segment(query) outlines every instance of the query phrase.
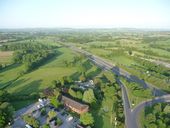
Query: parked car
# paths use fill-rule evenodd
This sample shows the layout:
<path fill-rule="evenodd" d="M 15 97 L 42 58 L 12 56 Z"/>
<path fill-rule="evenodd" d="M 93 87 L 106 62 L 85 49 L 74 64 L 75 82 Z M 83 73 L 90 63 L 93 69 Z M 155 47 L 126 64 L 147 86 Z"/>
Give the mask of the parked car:
<path fill-rule="evenodd" d="M 27 125 L 26 123 L 25 128 L 34 128 L 32 127 L 31 127 L 28 123 Z"/>
<path fill-rule="evenodd" d="M 58 108 L 54 108 L 54 112 L 55 111 L 59 112 L 59 109 Z"/>
<path fill-rule="evenodd" d="M 66 120 L 69 121 L 73 120 L 73 117 L 72 116 L 68 116 Z"/>
<path fill-rule="evenodd" d="M 38 105 L 37 106 L 38 110 L 39 109 L 45 106 L 41 104 L 40 104 Z"/>

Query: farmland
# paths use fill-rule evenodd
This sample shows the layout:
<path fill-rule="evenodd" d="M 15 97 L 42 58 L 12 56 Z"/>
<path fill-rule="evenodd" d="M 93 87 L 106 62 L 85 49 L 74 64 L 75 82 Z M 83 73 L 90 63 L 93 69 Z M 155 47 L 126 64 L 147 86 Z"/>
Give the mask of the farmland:
<path fill-rule="evenodd" d="M 12 58 L 13 52 L 11 51 L 6 52 L 0 51 L 0 64 L 10 64 L 12 62 Z"/>

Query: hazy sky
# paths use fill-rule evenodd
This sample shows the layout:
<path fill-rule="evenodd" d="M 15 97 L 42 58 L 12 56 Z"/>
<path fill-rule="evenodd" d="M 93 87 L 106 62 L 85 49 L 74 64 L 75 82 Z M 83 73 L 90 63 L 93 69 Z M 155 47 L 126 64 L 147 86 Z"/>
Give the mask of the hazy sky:
<path fill-rule="evenodd" d="M 0 0 L 0 28 L 17 28 L 50 27 L 70 27 L 75 28 L 73 27 L 80 28 L 116 28 L 122 27 L 137 28 L 170 28 L 170 0 Z"/>

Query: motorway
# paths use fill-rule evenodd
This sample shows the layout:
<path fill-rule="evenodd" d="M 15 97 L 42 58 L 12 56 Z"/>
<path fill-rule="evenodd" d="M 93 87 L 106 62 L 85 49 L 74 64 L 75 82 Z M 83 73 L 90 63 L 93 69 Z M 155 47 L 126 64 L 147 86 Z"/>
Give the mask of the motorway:
<path fill-rule="evenodd" d="M 99 57 L 81 49 L 77 48 L 73 46 L 69 46 L 71 49 L 75 51 L 83 54 L 88 57 L 91 61 L 101 68 L 105 70 L 110 70 L 116 74 L 118 76 L 123 76 L 130 80 L 138 83 L 143 86 L 143 87 L 152 89 L 155 96 L 159 96 L 154 99 L 148 100 L 144 102 L 143 102 L 137 106 L 133 109 L 131 109 L 130 104 L 131 104 L 128 98 L 127 90 L 125 86 L 123 85 L 119 79 L 117 79 L 117 81 L 120 86 L 122 91 L 122 95 L 124 108 L 125 120 L 125 124 L 126 128 L 136 128 L 140 127 L 137 125 L 139 124 L 138 121 L 139 111 L 140 113 L 141 109 L 148 105 L 149 105 L 160 102 L 169 102 L 170 100 L 170 95 L 165 95 L 168 94 L 164 92 L 155 86 L 140 79 L 136 77 L 131 75 L 131 74 L 120 68 L 114 65 Z"/>

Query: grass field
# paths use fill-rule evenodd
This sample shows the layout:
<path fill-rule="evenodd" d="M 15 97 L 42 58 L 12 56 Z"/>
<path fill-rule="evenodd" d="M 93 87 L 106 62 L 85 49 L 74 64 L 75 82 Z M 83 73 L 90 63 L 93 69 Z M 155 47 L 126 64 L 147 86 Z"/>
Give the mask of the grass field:
<path fill-rule="evenodd" d="M 56 57 L 49 61 L 38 69 L 33 71 L 29 73 L 24 75 L 18 79 L 5 89 L 7 90 L 11 93 L 22 94 L 29 94 L 35 92 L 41 91 L 41 90 L 50 86 L 52 86 L 51 82 L 54 80 L 63 76 L 68 76 L 75 73 L 77 71 L 76 67 L 64 67 L 62 62 L 63 62 L 64 59 L 72 59 L 74 56 L 70 50 L 65 48 L 59 48 L 60 55 L 56 56 Z M 22 69 L 20 65 L 19 67 L 10 69 L 3 72 L 0 74 L 4 77 L 3 78 L 4 83 L 11 80 L 11 79 L 15 79 L 18 75 L 19 70 Z"/>
<path fill-rule="evenodd" d="M 95 127 L 96 128 L 112 128 L 113 126 L 112 118 L 114 118 L 113 116 L 111 119 L 112 113 L 104 113 L 99 110 L 95 110 L 97 111 L 93 111 L 93 115 L 96 120 L 94 125 Z"/>
<path fill-rule="evenodd" d="M 116 55 L 113 54 L 112 56 L 108 57 L 107 57 L 110 53 L 111 55 L 111 50 L 96 48 L 92 48 L 88 49 L 88 51 L 94 54 L 105 58 L 106 59 L 107 59 L 114 64 L 121 64 L 128 65 L 128 66 L 132 64 L 137 63 L 132 59 L 131 59 L 124 55 L 118 55 L 120 56 Z"/>
<path fill-rule="evenodd" d="M 12 62 L 12 58 L 13 52 L 11 51 L 0 51 L 0 64 L 10 64 Z"/>
<path fill-rule="evenodd" d="M 19 102 L 17 101 L 11 102 L 11 103 L 15 108 L 15 110 L 17 110 L 24 107 L 29 105 L 37 101 L 35 100 L 24 100 L 20 101 Z"/>
<path fill-rule="evenodd" d="M 21 65 L 12 65 L 8 67 L 7 67 L 0 72 L 0 88 L 4 88 L 10 92 L 10 93 L 19 94 L 29 94 L 43 90 L 45 88 L 52 86 L 52 81 L 62 77 L 65 76 L 71 76 L 75 78 L 76 79 L 78 79 L 79 74 L 78 71 L 78 67 L 74 66 L 70 67 L 67 67 L 63 66 L 63 61 L 65 60 L 70 61 L 78 54 L 74 52 L 67 48 L 58 48 L 58 55 L 47 62 L 42 66 L 38 68 L 38 69 L 31 72 L 20 77 L 19 76 L 24 67 Z M 85 73 L 89 76 L 96 75 L 99 73 L 94 65 L 90 66 L 92 67 Z M 12 55 L 12 52 L 0 52 L 2 57 L 3 56 Z M 54 43 L 51 44 L 50 40 L 46 39 L 47 43 L 51 45 L 54 45 Z M 43 44 L 42 40 L 44 41 L 44 39 L 37 40 L 35 41 L 42 42 Z M 1 57 L 0 59 L 1 61 Z"/>
<path fill-rule="evenodd" d="M 14 82 L 19 76 L 19 73 L 23 70 L 23 66 L 16 64 L 15 65 L 11 65 L 7 67 L 1 71 L 0 72 L 0 89 L 8 86 Z"/>

